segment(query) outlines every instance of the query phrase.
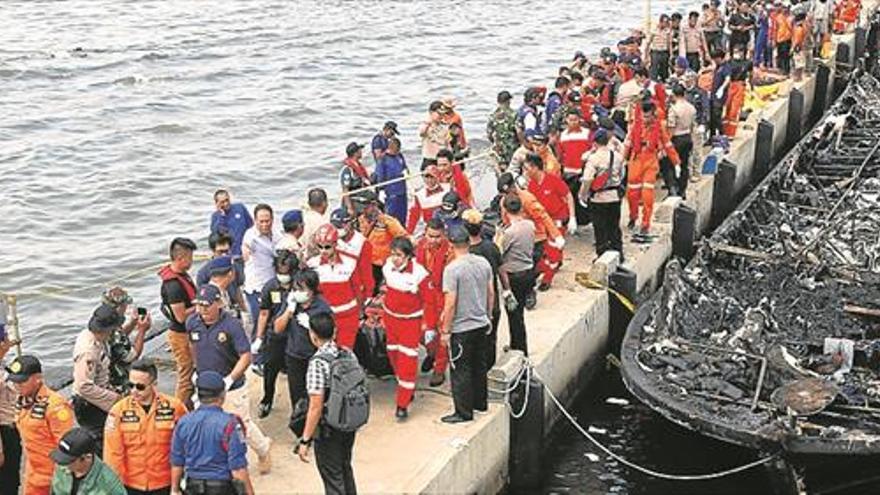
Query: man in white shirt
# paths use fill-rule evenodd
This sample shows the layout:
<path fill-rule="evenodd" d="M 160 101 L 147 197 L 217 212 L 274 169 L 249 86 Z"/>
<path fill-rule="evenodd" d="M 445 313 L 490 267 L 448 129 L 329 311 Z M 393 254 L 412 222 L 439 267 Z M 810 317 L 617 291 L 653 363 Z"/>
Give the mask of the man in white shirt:
<path fill-rule="evenodd" d="M 315 188 L 308 191 L 307 198 L 307 206 L 303 211 L 303 232 L 300 240 L 306 248 L 306 259 L 317 254 L 317 250 L 315 247 L 312 239 L 315 231 L 321 226 L 330 222 L 330 211 L 326 191 L 320 188 Z"/>
<path fill-rule="evenodd" d="M 266 204 L 259 204 L 254 209 L 254 226 L 245 233 L 242 243 L 242 253 L 245 264 L 244 270 L 245 278 L 243 289 L 247 302 L 252 324 L 249 330 L 252 337 L 255 332 L 255 324 L 258 320 L 259 308 L 259 296 L 265 283 L 276 275 L 273 262 L 275 251 L 275 245 L 281 240 L 282 235 L 274 229 L 273 223 L 274 219 L 272 208 Z"/>

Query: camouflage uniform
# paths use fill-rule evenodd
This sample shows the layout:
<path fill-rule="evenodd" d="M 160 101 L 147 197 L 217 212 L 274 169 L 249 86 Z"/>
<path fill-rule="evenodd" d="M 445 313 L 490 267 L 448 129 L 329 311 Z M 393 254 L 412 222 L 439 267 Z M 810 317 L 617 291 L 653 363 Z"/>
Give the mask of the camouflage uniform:
<path fill-rule="evenodd" d="M 508 107 L 503 107 L 499 106 L 490 116 L 487 126 L 487 135 L 489 142 L 493 144 L 493 149 L 499 156 L 499 162 L 505 164 L 509 163 L 514 152 L 519 145 L 516 134 L 515 124 L 516 118 L 516 114 L 514 110 Z"/>

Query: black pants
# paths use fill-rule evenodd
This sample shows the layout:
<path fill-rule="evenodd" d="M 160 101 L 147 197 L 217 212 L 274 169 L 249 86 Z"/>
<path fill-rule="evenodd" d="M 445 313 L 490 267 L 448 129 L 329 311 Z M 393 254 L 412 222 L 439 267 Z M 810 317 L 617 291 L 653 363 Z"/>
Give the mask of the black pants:
<path fill-rule="evenodd" d="M 700 52 L 694 53 L 686 53 L 686 60 L 687 58 L 689 68 L 695 72 L 699 73 L 701 66 L 701 61 Z"/>
<path fill-rule="evenodd" d="M 673 136 L 671 141 L 680 159 L 680 174 L 676 182 L 677 186 L 677 192 L 682 198 L 686 198 L 686 194 L 689 178 L 690 168 L 689 164 L 690 160 L 690 156 L 693 149 L 693 141 L 690 134 Z"/>
<path fill-rule="evenodd" d="M 601 256 L 605 251 L 612 250 L 618 251 L 623 257 L 622 242 L 622 235 L 620 227 L 621 201 L 615 201 L 608 203 L 591 202 L 590 207 L 593 213 L 593 224 L 595 235 L 595 246 L 597 255 Z"/>
<path fill-rule="evenodd" d="M 170 486 L 164 488 L 152 490 L 139 490 L 125 486 L 128 495 L 170 495 Z"/>
<path fill-rule="evenodd" d="M 323 482 L 326 495 L 356 495 L 357 491 L 352 468 L 352 454 L 355 437 L 355 432 L 341 432 L 323 425 L 321 434 L 314 442 L 314 450 L 317 467 Z"/>
<path fill-rule="evenodd" d="M 776 43 L 777 53 L 777 66 L 784 74 L 788 75 L 791 70 L 791 48 L 792 44 L 790 40 L 783 42 Z"/>
<path fill-rule="evenodd" d="M 722 117 L 726 98 L 722 99 L 717 99 L 714 94 L 711 95 L 710 118 L 709 126 L 710 136 L 723 135 L 723 122 Z"/>
<path fill-rule="evenodd" d="M 474 409 L 487 410 L 487 381 L 486 356 L 488 325 L 479 328 L 451 335 L 450 347 L 451 363 L 451 379 L 452 391 L 455 413 L 464 418 L 472 419 Z"/>
<path fill-rule="evenodd" d="M 303 359 L 295 357 L 289 355 L 285 355 L 285 360 L 287 372 L 288 384 L 288 388 L 291 410 L 292 412 L 297 402 L 301 399 L 307 398 L 306 385 L 306 374 L 308 366 L 308 359 Z"/>
<path fill-rule="evenodd" d="M 285 349 L 287 336 L 284 334 L 280 336 L 268 335 L 262 351 L 264 356 L 263 369 L 263 396 L 260 403 L 271 405 L 273 404 L 275 395 L 277 376 L 286 366 L 285 359 Z M 266 331 L 271 332 L 271 328 Z"/>
<path fill-rule="evenodd" d="M 525 304 L 526 297 L 534 285 L 534 273 L 531 269 L 508 274 L 508 278 L 510 285 L 510 289 L 518 303 L 516 309 L 512 311 L 505 309 L 507 313 L 510 333 L 510 346 L 512 349 L 519 350 L 528 355 L 526 330 L 524 318 Z"/>
<path fill-rule="evenodd" d="M 501 311 L 500 310 L 499 304 L 503 304 L 499 301 L 496 301 L 491 318 L 491 330 L 487 338 L 487 348 L 486 352 L 487 360 L 486 368 L 487 372 L 493 367 L 496 362 L 498 325 L 500 320 Z M 498 289 L 496 287 L 496 294 Z"/>
<path fill-rule="evenodd" d="M 185 495 L 235 495 L 236 491 L 231 481 L 201 480 L 189 478 L 186 481 L 186 490 L 184 491 Z"/>
<path fill-rule="evenodd" d="M 669 191 L 669 195 L 675 195 L 677 189 L 677 185 L 674 174 L 674 165 L 668 157 L 664 156 L 659 161 L 659 171 L 661 176 L 662 176 L 665 188 Z"/>
<path fill-rule="evenodd" d="M 723 42 L 722 31 L 704 31 L 704 33 L 710 54 L 718 49 L 722 48 Z"/>
<path fill-rule="evenodd" d="M 578 195 L 581 185 L 581 175 L 565 175 L 564 179 L 570 190 L 575 207 L 575 215 L 577 226 L 589 225 L 590 219 L 588 210 L 582 206 L 578 200 Z M 563 226 L 564 229 L 567 226 Z"/>
<path fill-rule="evenodd" d="M 20 477 L 21 457 L 22 451 L 20 435 L 14 425 L 0 425 L 0 441 L 2 441 L 4 460 L 2 467 L 0 467 L 0 493 L 7 494 L 17 494 L 20 486 Z"/>
<path fill-rule="evenodd" d="M 103 449 L 103 438 L 105 422 L 108 414 L 103 410 L 78 396 L 74 396 L 73 401 L 74 411 L 77 422 L 80 426 L 88 431 L 94 438 L 96 442 L 96 453 L 98 457 L 102 457 Z"/>
<path fill-rule="evenodd" d="M 374 296 L 378 295 L 381 285 L 384 280 L 384 276 L 382 270 L 382 266 L 373 264 L 372 266 L 372 270 L 374 285 L 374 289 L 373 294 L 367 296 Z"/>
<path fill-rule="evenodd" d="M 533 285 L 537 280 L 539 275 L 538 268 L 538 262 L 542 259 L 544 252 L 544 248 L 546 241 L 539 241 L 534 244 L 533 254 L 532 258 L 533 262 L 533 268 L 532 270 L 534 279 L 533 280 Z"/>
<path fill-rule="evenodd" d="M 650 53 L 650 78 L 655 81 L 660 82 L 665 82 L 669 75 L 669 63 L 670 55 L 669 51 L 651 50 Z"/>

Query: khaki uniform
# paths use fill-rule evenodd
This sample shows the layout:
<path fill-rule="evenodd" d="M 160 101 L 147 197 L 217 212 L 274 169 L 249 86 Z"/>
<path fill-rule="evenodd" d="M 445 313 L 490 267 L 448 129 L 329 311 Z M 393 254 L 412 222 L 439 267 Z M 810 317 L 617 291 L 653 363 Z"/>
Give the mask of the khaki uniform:
<path fill-rule="evenodd" d="M 91 330 L 85 329 L 78 336 L 74 348 L 73 393 L 107 413 L 122 396 L 110 387 L 110 360 L 108 348 L 105 344 L 97 340 Z"/>

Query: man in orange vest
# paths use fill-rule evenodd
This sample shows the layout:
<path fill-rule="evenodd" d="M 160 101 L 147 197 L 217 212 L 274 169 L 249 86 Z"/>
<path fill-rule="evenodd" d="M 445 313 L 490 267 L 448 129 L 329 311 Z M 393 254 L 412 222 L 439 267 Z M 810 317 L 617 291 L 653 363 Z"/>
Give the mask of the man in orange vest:
<path fill-rule="evenodd" d="M 674 166 L 680 166 L 680 161 L 664 124 L 656 117 L 654 102 L 645 101 L 635 107 L 634 119 L 624 142 L 624 157 L 629 160 L 627 179 L 627 197 L 629 205 L 629 230 L 635 234 L 633 239 L 637 242 L 649 242 L 651 221 L 655 197 L 654 191 L 660 158 L 666 156 L 672 161 Z M 636 222 L 638 218 L 640 202 L 643 206 L 640 231 L 635 232 Z"/>
<path fill-rule="evenodd" d="M 378 289 L 382 282 L 382 269 L 390 253 L 390 244 L 393 239 L 400 236 L 408 236 L 407 232 L 397 219 L 390 215 L 383 213 L 379 206 L 378 198 L 374 192 L 368 190 L 362 192 L 357 199 L 355 205 L 358 216 L 358 226 L 361 233 L 371 245 L 372 255 L 372 267 L 374 287 Z M 375 294 L 364 294 L 364 297 L 371 297 Z"/>
<path fill-rule="evenodd" d="M 146 495 L 160 495 L 169 491 L 171 484 L 170 452 L 173 430 L 179 420 L 187 411 L 182 402 L 175 397 L 160 393 L 157 388 L 158 369 L 150 359 L 142 359 L 133 363 L 129 375 L 130 395 L 117 402 L 112 408 L 108 416 L 104 431 L 104 461 L 118 476 L 128 491 Z"/>
<path fill-rule="evenodd" d="M 19 405 L 20 409 L 16 422 L 26 456 L 25 484 L 23 493 L 27 495 L 49 495 L 54 465 L 48 454 L 56 448 L 61 437 L 74 426 L 74 413 L 69 403 L 58 393 L 49 389 L 43 382 L 41 364 L 35 356 L 22 355 L 10 363 L 6 369 L 8 380 L 14 384 L 19 394 Z"/>

